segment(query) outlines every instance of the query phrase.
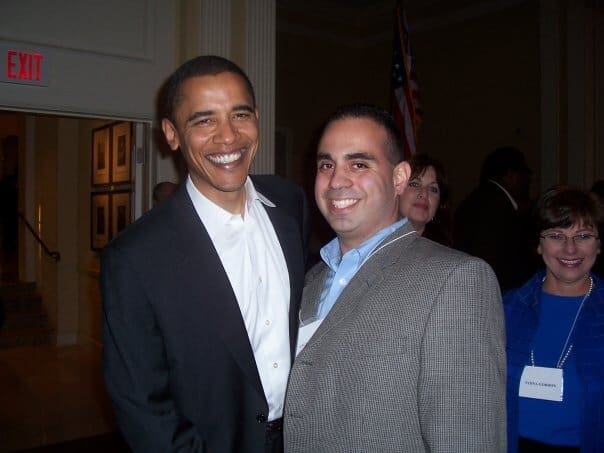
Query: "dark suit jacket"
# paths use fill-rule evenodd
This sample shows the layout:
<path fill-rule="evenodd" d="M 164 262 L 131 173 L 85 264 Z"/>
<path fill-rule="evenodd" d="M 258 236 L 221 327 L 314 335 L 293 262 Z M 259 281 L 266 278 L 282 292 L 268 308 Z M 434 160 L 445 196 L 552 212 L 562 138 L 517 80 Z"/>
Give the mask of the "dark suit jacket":
<path fill-rule="evenodd" d="M 533 233 L 527 220 L 519 215 L 504 192 L 492 182 L 487 181 L 483 183 L 468 196 L 461 204 L 455 213 L 454 242 L 455 248 L 483 259 L 493 267 L 502 291 L 522 285 L 536 270 L 538 263 L 536 252 L 536 245 L 532 244 L 531 237 Z"/>
<path fill-rule="evenodd" d="M 174 195 L 146 214 L 108 245 L 102 255 L 101 280 L 104 314 L 104 375 L 107 388 L 114 405 L 119 425 L 127 441 L 135 451 L 146 452 L 190 451 L 201 452 L 264 452 L 265 424 L 268 408 L 248 337 L 236 298 L 220 260 L 183 184 Z M 280 241 L 288 268 L 291 294 L 290 307 L 290 336 L 292 355 L 297 333 L 297 314 L 303 285 L 306 209 L 303 192 L 291 183 L 274 176 L 253 177 L 257 190 L 276 204 L 275 208 L 265 207 Z"/>

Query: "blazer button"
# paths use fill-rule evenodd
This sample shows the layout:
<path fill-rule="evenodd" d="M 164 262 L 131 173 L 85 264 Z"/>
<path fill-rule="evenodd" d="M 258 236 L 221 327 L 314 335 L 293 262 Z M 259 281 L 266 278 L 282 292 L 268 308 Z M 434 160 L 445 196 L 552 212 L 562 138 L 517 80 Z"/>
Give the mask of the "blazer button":
<path fill-rule="evenodd" d="M 267 416 L 261 413 L 256 416 L 256 419 L 258 423 L 263 423 L 267 421 Z"/>

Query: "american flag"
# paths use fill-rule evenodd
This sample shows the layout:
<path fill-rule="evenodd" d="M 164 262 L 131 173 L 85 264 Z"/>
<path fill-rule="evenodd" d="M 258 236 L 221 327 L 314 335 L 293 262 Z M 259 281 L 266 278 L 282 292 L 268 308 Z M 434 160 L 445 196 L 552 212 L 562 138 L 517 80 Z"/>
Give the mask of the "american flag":
<path fill-rule="evenodd" d="M 392 113 L 402 133 L 405 159 L 417 152 L 417 135 L 421 120 L 422 111 L 421 110 L 419 90 L 414 64 L 414 60 L 410 45 L 408 27 L 405 14 L 400 2 L 397 2 L 395 18 L 395 29 L 393 51 L 392 76 Z"/>

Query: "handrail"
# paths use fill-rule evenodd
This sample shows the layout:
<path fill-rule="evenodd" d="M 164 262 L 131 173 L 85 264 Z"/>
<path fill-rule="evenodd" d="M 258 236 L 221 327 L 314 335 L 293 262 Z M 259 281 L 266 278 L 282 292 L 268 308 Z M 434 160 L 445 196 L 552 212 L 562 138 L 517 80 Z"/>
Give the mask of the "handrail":
<path fill-rule="evenodd" d="M 34 229 L 22 213 L 18 211 L 18 216 L 24 223 L 27 228 L 37 241 L 40 245 L 45 253 L 49 256 L 56 262 L 60 261 L 60 253 L 57 251 L 51 251 Z"/>

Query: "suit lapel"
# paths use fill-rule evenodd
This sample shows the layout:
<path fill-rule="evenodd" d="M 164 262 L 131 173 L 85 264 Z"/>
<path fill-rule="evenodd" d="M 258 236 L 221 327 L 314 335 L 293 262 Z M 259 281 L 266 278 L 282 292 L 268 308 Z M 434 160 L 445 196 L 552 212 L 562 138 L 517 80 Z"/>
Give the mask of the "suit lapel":
<path fill-rule="evenodd" d="M 264 393 L 248 336 L 234 292 L 219 257 L 207 232 L 199 218 L 183 185 L 174 203 L 171 215 L 175 218 L 173 239 L 185 262 L 182 268 L 188 270 L 182 277 L 182 283 L 190 295 L 189 314 L 207 320 L 206 326 L 215 331 L 215 335 L 219 338 L 257 390 L 264 398 Z"/>
<path fill-rule="evenodd" d="M 305 350 L 317 342 L 332 329 L 340 323 L 345 321 L 348 316 L 356 311 L 357 307 L 365 302 L 367 292 L 382 281 L 387 273 L 387 269 L 399 260 L 402 253 L 417 237 L 410 223 L 406 223 L 382 242 L 375 253 L 359 270 L 346 287 L 305 348 Z M 327 274 L 327 267 L 323 266 L 322 270 L 304 290 L 301 313 L 308 316 L 313 309 L 315 313 Z M 391 245 L 387 245 L 380 250 L 380 246 L 394 241 Z"/>

